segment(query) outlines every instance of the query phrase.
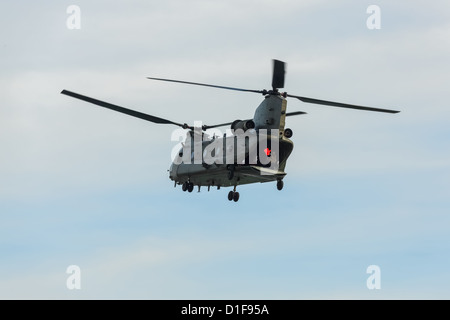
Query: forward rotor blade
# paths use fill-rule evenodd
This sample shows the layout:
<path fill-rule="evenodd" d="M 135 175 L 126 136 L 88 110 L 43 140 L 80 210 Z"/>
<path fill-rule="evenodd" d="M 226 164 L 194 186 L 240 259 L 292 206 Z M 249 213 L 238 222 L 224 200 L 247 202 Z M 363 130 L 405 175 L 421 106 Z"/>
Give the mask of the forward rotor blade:
<path fill-rule="evenodd" d="M 228 126 L 232 124 L 234 122 L 227 122 L 229 123 L 225 123 L 214 125 L 210 125 L 212 126 L 207 125 L 203 126 L 204 130 L 212 128 L 220 127 L 224 126 Z M 302 111 L 298 111 L 296 112 L 292 112 L 286 113 L 286 116 L 291 116 L 307 114 L 307 113 Z M 245 121 L 249 121 L 247 120 L 242 120 Z"/>
<path fill-rule="evenodd" d="M 299 115 L 307 114 L 306 112 L 300 111 L 296 111 L 298 112 L 294 112 L 286 113 L 286 116 L 290 116 Z"/>
<path fill-rule="evenodd" d="M 202 86 L 209 87 L 224 89 L 231 90 L 246 92 L 261 93 L 262 95 L 263 91 L 261 90 L 255 90 L 238 88 L 222 86 L 200 83 L 184 81 L 168 79 L 159 78 L 147 77 L 147 79 L 162 81 L 172 82 L 186 84 Z"/>
<path fill-rule="evenodd" d="M 215 128 L 224 126 L 228 126 L 232 124 L 234 122 L 227 122 L 229 123 L 225 123 L 214 125 L 205 125 L 203 126 L 203 130 L 206 130 L 211 128 Z"/>
<path fill-rule="evenodd" d="M 64 89 L 61 93 L 72 97 L 78 99 L 106 108 L 122 113 L 138 118 L 149 121 L 154 123 L 163 124 L 171 124 L 179 126 L 183 128 L 188 128 L 188 126 L 184 124 L 173 122 L 169 120 L 157 117 L 136 111 L 122 107 L 89 97 L 73 92 Z"/>
<path fill-rule="evenodd" d="M 285 73 L 285 62 L 284 62 L 277 60 L 273 60 L 273 70 L 272 87 L 274 91 L 278 88 L 282 88 L 284 87 Z"/>
<path fill-rule="evenodd" d="M 298 96 L 292 95 L 287 94 L 288 97 L 293 97 L 298 99 L 304 102 L 309 103 L 325 105 L 329 106 L 347 108 L 378 112 L 393 113 L 398 113 L 401 111 L 394 110 L 377 108 L 362 106 L 348 104 L 330 101 L 316 99 Z"/>
<path fill-rule="evenodd" d="M 210 125 L 212 126 L 207 125 L 203 126 L 204 130 L 212 128 L 220 127 L 224 126 L 228 126 L 232 124 L 234 122 L 227 122 L 229 123 L 225 123 L 214 125 Z M 302 111 L 298 111 L 296 112 L 292 112 L 286 113 L 286 116 L 291 116 L 307 114 L 307 113 Z M 247 120 L 242 120 L 245 121 L 251 120 L 249 119 Z"/>

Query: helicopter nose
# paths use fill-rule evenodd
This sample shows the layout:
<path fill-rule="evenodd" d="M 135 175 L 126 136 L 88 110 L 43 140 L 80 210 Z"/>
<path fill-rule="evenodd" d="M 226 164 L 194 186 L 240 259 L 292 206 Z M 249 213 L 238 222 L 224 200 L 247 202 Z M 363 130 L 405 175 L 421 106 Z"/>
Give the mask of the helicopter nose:
<path fill-rule="evenodd" d="M 168 171 L 169 171 L 169 178 L 172 180 L 176 180 L 178 176 L 177 175 L 177 165 L 176 165 L 172 163 Z"/>

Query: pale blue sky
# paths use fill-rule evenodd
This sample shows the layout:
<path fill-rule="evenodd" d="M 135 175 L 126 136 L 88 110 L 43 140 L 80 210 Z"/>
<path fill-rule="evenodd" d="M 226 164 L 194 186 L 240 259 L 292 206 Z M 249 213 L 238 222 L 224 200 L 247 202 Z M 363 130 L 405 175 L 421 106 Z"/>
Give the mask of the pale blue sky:
<path fill-rule="evenodd" d="M 450 4 L 446 1 L 312 1 L 195 1 L 126 1 L 6 2 L 0 4 L 0 149 L 0 299 L 450 299 L 450 154 L 449 150 Z M 241 197 L 237 204 L 226 199 L 228 189 L 184 193 L 167 178 L 171 149 L 177 144 L 169 139 L 174 127 L 152 124 L 91 105 L 59 94 L 63 88 L 178 122 L 213 124 L 251 117 L 263 96 L 145 80 L 147 75 L 261 90 L 270 86 L 272 58 L 287 61 L 286 91 L 295 95 L 402 110 L 397 116 L 305 104 L 294 99 L 288 100 L 288 111 L 306 111 L 309 115 L 287 118 L 287 126 L 293 129 L 294 150 L 286 167 L 285 187 L 280 193 L 274 183 L 238 187 Z M 81 290 L 66 289 L 66 267 L 75 264 L 81 268 Z M 81 30 L 68 30 L 66 8 L 73 3 L 81 8 Z M 366 8 L 374 3 L 381 8 L 381 30 L 368 30 Z M 369 290 L 366 286 L 368 265 L 381 267 L 381 290 Z"/>

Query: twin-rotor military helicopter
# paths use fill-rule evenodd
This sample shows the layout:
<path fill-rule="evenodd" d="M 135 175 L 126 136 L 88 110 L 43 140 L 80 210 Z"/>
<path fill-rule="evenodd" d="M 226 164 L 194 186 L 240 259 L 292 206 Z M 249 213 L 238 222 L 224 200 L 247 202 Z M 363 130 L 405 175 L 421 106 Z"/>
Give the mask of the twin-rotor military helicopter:
<path fill-rule="evenodd" d="M 87 102 L 154 123 L 175 125 L 187 130 L 186 139 L 176 158 L 172 162 L 169 170 L 169 178 L 177 185 L 181 185 L 183 191 L 192 192 L 196 185 L 200 191 L 200 186 L 213 187 L 234 187 L 228 194 L 228 200 L 238 202 L 240 193 L 236 191 L 238 185 L 276 181 L 277 190 L 282 190 L 286 163 L 293 149 L 293 143 L 290 139 L 293 133 L 291 129 L 285 127 L 285 117 L 306 114 L 302 111 L 286 112 L 287 104 L 286 97 L 295 98 L 307 103 L 377 112 L 392 113 L 399 113 L 395 110 L 376 108 L 316 99 L 286 93 L 278 90 L 284 87 L 285 75 L 285 62 L 273 59 L 272 90 L 254 90 L 185 81 L 148 77 L 148 79 L 246 92 L 262 94 L 265 98 L 256 109 L 253 119 L 241 120 L 213 125 L 191 126 L 122 107 L 66 90 L 61 93 Z M 221 127 L 231 125 L 232 135 L 220 137 L 211 136 L 204 132 L 209 129 Z M 205 158 L 205 154 L 210 156 L 209 161 Z M 200 154 L 200 161 L 195 157 Z"/>

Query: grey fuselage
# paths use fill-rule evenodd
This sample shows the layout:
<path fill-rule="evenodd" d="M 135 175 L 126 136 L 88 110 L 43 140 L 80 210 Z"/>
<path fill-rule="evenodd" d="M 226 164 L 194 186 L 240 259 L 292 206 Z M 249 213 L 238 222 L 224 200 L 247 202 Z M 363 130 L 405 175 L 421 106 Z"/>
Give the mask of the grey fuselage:
<path fill-rule="evenodd" d="M 284 136 L 287 101 L 280 95 L 268 94 L 257 108 L 253 118 L 254 128 L 245 132 L 248 136 L 254 136 L 258 139 L 252 143 L 250 138 L 240 140 L 238 134 L 220 137 L 214 137 L 206 140 L 201 130 L 188 132 L 184 145 L 190 146 L 190 148 L 183 147 L 178 154 L 180 158 L 172 164 L 169 170 L 169 177 L 177 184 L 181 184 L 187 181 L 199 186 L 233 186 L 257 182 L 265 182 L 283 179 L 286 174 L 284 170 L 289 156 L 293 149 L 293 142 Z M 222 147 L 223 155 L 213 151 L 216 161 L 212 163 L 203 157 L 213 145 Z M 270 154 L 269 163 L 263 161 L 262 153 L 268 146 L 273 153 Z M 227 175 L 228 169 L 236 172 L 231 180 Z M 200 158 L 193 159 L 195 155 L 199 156 L 201 151 Z M 197 143 L 193 142 L 196 138 Z M 183 161 L 180 159 L 184 156 Z"/>

